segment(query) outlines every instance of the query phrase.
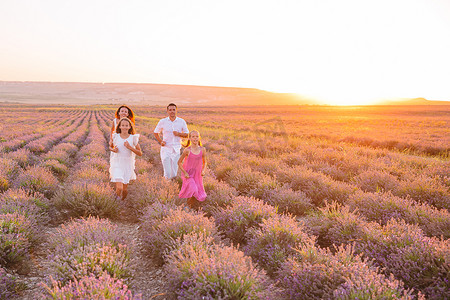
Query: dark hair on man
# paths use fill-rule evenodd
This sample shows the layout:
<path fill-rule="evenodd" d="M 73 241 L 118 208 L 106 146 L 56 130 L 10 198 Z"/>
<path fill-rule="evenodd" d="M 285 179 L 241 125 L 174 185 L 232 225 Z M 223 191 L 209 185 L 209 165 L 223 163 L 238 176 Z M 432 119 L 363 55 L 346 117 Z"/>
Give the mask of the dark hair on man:
<path fill-rule="evenodd" d="M 171 106 L 175 106 L 176 110 L 177 109 L 177 105 L 173 103 L 170 103 L 168 104 L 166 109 L 169 110 L 167 109 Z"/>

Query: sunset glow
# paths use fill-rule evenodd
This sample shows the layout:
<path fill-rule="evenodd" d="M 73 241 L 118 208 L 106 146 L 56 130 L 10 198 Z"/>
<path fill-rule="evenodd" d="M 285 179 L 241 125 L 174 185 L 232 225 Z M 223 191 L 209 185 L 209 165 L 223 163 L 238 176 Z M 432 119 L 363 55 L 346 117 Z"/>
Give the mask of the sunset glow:
<path fill-rule="evenodd" d="M 36 2 L 19 0 L 0 2 L 0 32 L 2 39 L 0 50 L 0 81 L 136 82 L 259 88 L 270 91 L 294 93 L 334 105 L 371 104 L 382 99 L 415 98 L 450 101 L 450 39 L 446 38 L 450 30 L 450 2 L 446 0 L 316 1 L 296 0 L 288 1 L 137 1 L 129 2 L 100 0 L 67 2 L 48 0 Z"/>

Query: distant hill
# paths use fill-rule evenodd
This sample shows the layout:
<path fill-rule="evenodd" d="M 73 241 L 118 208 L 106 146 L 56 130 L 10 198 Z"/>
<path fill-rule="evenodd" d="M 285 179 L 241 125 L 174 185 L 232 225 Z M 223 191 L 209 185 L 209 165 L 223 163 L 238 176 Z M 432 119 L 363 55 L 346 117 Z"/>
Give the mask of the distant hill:
<path fill-rule="evenodd" d="M 450 101 L 426 100 L 428 99 L 422 98 L 412 98 L 414 99 L 409 99 L 392 101 L 388 101 L 380 102 L 381 105 L 450 105 Z"/>
<path fill-rule="evenodd" d="M 258 89 L 226 87 L 197 86 L 183 85 L 159 84 L 113 83 L 40 82 L 22 82 L 0 81 L 0 102 L 59 104 L 116 104 L 129 103 L 147 105 L 165 105 L 171 102 L 186 105 L 268 105 L 276 104 L 281 105 L 319 104 L 312 100 L 303 98 L 296 94 L 280 93 L 274 93 Z"/>

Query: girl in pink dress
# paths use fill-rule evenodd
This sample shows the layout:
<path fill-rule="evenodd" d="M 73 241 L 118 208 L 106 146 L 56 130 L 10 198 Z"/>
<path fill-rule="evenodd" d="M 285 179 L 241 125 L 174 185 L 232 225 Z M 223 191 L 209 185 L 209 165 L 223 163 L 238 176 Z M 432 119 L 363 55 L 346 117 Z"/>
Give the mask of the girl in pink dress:
<path fill-rule="evenodd" d="M 199 131 L 190 131 L 188 140 L 184 150 L 178 161 L 178 165 L 180 170 L 183 183 L 179 194 L 179 198 L 188 198 L 187 204 L 192 208 L 196 208 L 198 204 L 197 200 L 200 201 L 204 201 L 207 195 L 206 194 L 203 185 L 203 177 L 205 173 L 207 163 L 206 162 L 206 150 L 202 146 Z"/>

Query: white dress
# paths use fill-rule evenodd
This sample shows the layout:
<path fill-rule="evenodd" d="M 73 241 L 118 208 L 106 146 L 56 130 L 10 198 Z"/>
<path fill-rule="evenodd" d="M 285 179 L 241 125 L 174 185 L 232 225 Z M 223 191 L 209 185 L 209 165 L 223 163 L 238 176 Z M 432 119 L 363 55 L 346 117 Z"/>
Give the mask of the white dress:
<path fill-rule="evenodd" d="M 135 153 L 128 149 L 123 145 L 126 140 L 132 147 L 136 147 L 139 141 L 139 134 L 131 135 L 126 139 L 121 138 L 119 134 L 113 132 L 113 143 L 118 149 L 118 153 L 111 152 L 110 163 L 110 176 L 111 182 L 120 182 L 126 184 L 128 184 L 130 180 L 136 180 L 135 167 Z"/>

